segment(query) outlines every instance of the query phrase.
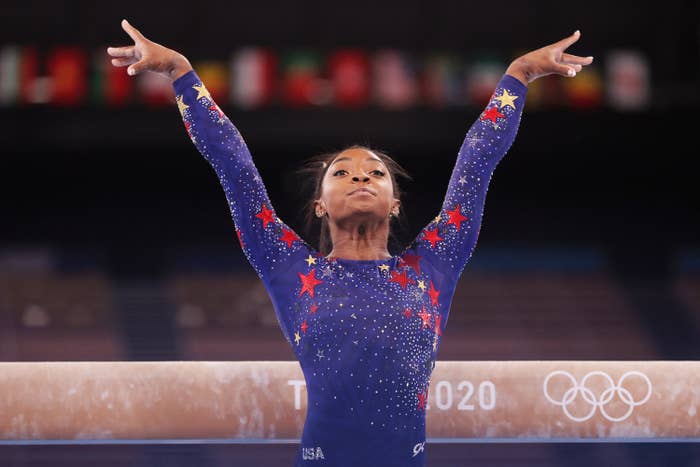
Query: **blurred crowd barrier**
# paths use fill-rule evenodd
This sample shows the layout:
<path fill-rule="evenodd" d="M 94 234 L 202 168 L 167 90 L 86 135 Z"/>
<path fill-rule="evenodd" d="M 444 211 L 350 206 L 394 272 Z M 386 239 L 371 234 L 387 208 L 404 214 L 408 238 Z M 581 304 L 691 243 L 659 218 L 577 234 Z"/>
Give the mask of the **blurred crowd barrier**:
<path fill-rule="evenodd" d="M 0 359 L 6 361 L 129 360 L 130 336 L 136 330 L 140 339 L 175 340 L 161 344 L 177 350 L 171 358 L 194 360 L 294 360 L 294 355 L 280 329 L 273 306 L 262 283 L 249 267 L 231 271 L 190 271 L 174 270 L 159 279 L 157 287 L 142 286 L 144 313 L 123 310 L 124 302 L 116 298 L 124 288 L 123 281 L 99 269 L 71 272 L 35 269 L 13 269 L 12 263 L 0 263 L 0 339 Z M 605 266 L 604 257 L 591 252 L 573 252 L 512 251 L 477 254 L 472 264 L 467 266 L 456 289 L 439 357 L 444 360 L 573 359 L 663 359 L 647 318 L 616 275 Z M 692 254 L 677 263 L 677 269 L 659 285 L 659 296 L 667 289 L 673 295 L 665 300 L 677 304 L 689 314 L 685 325 L 700 329 L 700 270 Z M 156 320 L 146 318 L 151 302 L 163 309 Z M 653 295 L 655 284 L 645 283 L 646 293 Z M 138 294 L 129 303 L 139 302 Z"/>

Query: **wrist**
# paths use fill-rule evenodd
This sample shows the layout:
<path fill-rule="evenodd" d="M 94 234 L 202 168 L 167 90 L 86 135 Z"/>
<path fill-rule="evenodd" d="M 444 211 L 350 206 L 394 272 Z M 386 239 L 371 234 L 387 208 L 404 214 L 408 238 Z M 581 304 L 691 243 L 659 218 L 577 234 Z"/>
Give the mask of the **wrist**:
<path fill-rule="evenodd" d="M 168 71 L 168 74 L 172 82 L 176 80 L 188 72 L 193 69 L 193 68 L 187 58 L 181 55 L 173 61 L 172 65 Z"/>
<path fill-rule="evenodd" d="M 519 80 L 521 82 L 526 86 L 528 86 L 530 79 L 530 74 L 525 64 L 518 60 L 516 60 L 510 64 L 505 73 L 508 74 Z"/>

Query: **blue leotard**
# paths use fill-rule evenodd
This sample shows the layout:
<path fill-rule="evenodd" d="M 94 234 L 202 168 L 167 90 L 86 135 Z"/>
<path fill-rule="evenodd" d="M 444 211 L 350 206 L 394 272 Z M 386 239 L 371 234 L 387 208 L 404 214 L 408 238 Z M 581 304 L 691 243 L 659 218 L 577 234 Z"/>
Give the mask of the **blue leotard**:
<path fill-rule="evenodd" d="M 173 82 L 176 100 L 190 139 L 215 171 L 224 190 L 243 252 L 264 284 L 272 300 L 279 323 L 303 370 L 308 395 L 307 414 L 295 465 L 364 466 L 425 466 L 425 408 L 431 375 L 447 320 L 456 283 L 475 247 L 479 233 L 487 189 L 495 167 L 509 149 L 517 133 L 528 87 L 512 76 L 504 73 L 483 112 L 470 128 L 461 147 L 439 213 L 400 254 L 384 260 L 326 259 L 277 216 L 243 137 L 211 97 L 193 69 Z"/>

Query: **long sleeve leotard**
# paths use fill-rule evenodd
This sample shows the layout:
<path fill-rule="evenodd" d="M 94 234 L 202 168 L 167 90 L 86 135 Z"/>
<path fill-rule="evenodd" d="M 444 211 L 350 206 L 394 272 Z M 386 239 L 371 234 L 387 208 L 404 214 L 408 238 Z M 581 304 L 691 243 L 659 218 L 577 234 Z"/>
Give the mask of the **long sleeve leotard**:
<path fill-rule="evenodd" d="M 528 87 L 512 76 L 504 73 L 484 110 L 469 129 L 459 151 L 441 210 L 400 254 L 384 260 L 327 259 L 286 225 L 276 214 L 248 148 L 237 129 L 217 105 L 193 69 L 173 82 L 177 104 L 190 139 L 215 171 L 224 190 L 243 252 L 270 294 L 282 332 L 294 351 L 305 377 L 308 398 L 306 419 L 295 465 L 370 466 L 425 466 L 425 409 L 431 375 L 447 320 L 456 283 L 474 250 L 479 233 L 488 185 L 496 166 L 515 140 Z"/>

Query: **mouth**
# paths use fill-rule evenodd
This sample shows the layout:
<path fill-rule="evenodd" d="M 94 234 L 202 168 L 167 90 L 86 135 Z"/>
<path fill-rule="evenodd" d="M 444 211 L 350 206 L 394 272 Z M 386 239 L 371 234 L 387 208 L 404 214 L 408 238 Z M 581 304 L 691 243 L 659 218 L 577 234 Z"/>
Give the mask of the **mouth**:
<path fill-rule="evenodd" d="M 376 194 L 370 190 L 366 188 L 359 188 L 355 190 L 354 190 L 348 194 L 348 196 L 357 194 L 366 193 L 374 196 Z"/>

